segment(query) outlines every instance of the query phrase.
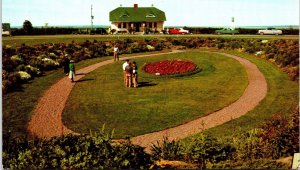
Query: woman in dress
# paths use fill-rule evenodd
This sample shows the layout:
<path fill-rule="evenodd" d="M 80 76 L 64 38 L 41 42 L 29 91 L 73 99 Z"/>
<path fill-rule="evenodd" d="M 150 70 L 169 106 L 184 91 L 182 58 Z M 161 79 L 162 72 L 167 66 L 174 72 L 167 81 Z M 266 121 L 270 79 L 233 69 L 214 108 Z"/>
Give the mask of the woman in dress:
<path fill-rule="evenodd" d="M 138 69 L 137 65 L 135 61 L 133 61 L 132 64 L 132 77 L 133 87 L 137 88 L 138 86 Z"/>

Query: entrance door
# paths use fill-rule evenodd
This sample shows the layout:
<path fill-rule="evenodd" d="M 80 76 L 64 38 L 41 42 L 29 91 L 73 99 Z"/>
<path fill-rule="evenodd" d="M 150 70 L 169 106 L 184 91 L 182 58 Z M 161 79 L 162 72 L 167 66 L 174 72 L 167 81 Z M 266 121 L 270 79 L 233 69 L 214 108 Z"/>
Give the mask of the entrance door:
<path fill-rule="evenodd" d="M 139 23 L 135 23 L 135 32 L 140 32 L 140 28 L 141 24 Z"/>

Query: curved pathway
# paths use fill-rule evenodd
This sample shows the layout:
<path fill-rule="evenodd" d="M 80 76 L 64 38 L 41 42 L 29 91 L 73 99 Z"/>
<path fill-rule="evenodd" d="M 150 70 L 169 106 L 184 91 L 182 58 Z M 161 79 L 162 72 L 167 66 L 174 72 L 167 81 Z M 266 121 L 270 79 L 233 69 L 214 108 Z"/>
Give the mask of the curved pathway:
<path fill-rule="evenodd" d="M 156 132 L 138 136 L 131 139 L 132 143 L 144 147 L 148 150 L 152 144 L 162 140 L 166 137 L 170 140 L 178 140 L 212 127 L 217 126 L 246 114 L 249 111 L 253 109 L 263 100 L 267 93 L 267 84 L 264 76 L 254 64 L 247 60 L 240 57 L 224 53 L 214 52 L 210 53 L 217 53 L 237 60 L 245 67 L 248 77 L 248 84 L 242 96 L 238 100 L 226 107 L 218 111 L 212 113 L 208 115 L 175 127 Z M 48 139 L 55 136 L 59 136 L 72 133 L 77 134 L 63 125 L 62 120 L 62 114 L 65 104 L 72 89 L 75 83 L 71 83 L 69 79 L 66 77 L 60 80 L 48 89 L 38 103 L 33 113 L 31 120 L 28 125 L 28 130 L 31 135 Z M 113 63 L 113 60 L 107 60 L 84 68 L 77 71 L 76 81 L 80 79 L 86 74 L 104 65 Z M 183 51 L 174 51 L 174 52 L 154 54 L 136 56 L 127 58 L 136 58 L 181 52 Z M 126 58 L 121 58 L 125 60 Z"/>

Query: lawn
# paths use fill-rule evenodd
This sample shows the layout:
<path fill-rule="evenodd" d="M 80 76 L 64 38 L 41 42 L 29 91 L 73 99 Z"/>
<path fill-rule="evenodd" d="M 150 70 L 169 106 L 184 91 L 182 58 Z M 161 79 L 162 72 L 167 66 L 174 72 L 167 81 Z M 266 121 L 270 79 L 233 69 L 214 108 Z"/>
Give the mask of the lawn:
<path fill-rule="evenodd" d="M 115 129 L 115 138 L 130 136 L 134 136 L 160 130 L 178 125 L 218 110 L 230 104 L 239 98 L 247 85 L 247 75 L 241 64 L 236 60 L 217 54 L 197 52 L 182 53 L 163 55 L 136 59 L 139 69 L 139 80 L 141 87 L 136 89 L 132 88 L 126 88 L 123 84 L 122 73 L 121 69 L 123 62 L 118 62 L 104 66 L 90 73 L 83 78 L 90 81 L 82 81 L 76 84 L 70 95 L 63 114 L 63 122 L 69 128 L 77 132 L 84 133 L 89 133 L 90 131 L 97 131 L 104 123 L 108 131 Z M 204 70 L 195 74 L 181 77 L 159 77 L 142 72 L 142 65 L 147 62 L 155 62 L 165 59 L 180 59 L 191 60 Z"/>
<path fill-rule="evenodd" d="M 7 134 L 8 131 L 15 137 L 25 136 L 27 132 L 27 124 L 31 117 L 32 112 L 36 105 L 39 99 L 43 94 L 49 87 L 60 79 L 64 77 L 63 68 L 48 72 L 44 75 L 42 77 L 38 77 L 26 84 L 23 84 L 17 91 L 11 92 L 2 96 L 2 101 L 3 110 L 2 108 L 3 130 L 3 134 Z M 79 69 L 101 61 L 112 59 L 111 55 L 108 57 L 104 57 L 91 59 L 82 61 L 76 64 L 76 69 Z M 121 55 L 122 58 L 129 55 Z M 142 53 L 136 54 L 137 55 L 144 54 Z"/>
<path fill-rule="evenodd" d="M 52 35 L 30 36 L 20 36 L 6 37 L 2 37 L 2 42 L 3 46 L 8 45 L 15 47 L 15 46 L 19 46 L 24 43 L 24 44 L 29 45 L 33 45 L 53 43 L 71 43 L 72 41 L 79 42 L 83 42 L 87 40 L 95 40 L 93 39 L 100 41 L 113 41 L 127 39 L 129 38 L 135 40 L 153 39 L 154 38 L 158 39 L 173 38 L 191 38 L 195 37 L 206 38 L 210 37 L 213 38 L 218 38 L 241 39 L 245 38 L 258 39 L 299 39 L 299 37 L 295 35 L 285 35 L 281 36 L 267 35 L 262 36 L 260 35 L 225 35 L 203 34 L 196 34 L 194 35 L 139 35 Z"/>
<path fill-rule="evenodd" d="M 226 51 L 226 52 L 243 57 L 247 59 L 257 65 L 261 72 L 265 75 L 268 85 L 268 92 L 266 98 L 255 108 L 244 116 L 233 120 L 216 127 L 209 129 L 203 132 L 219 138 L 230 138 L 234 135 L 245 132 L 251 129 L 258 127 L 266 121 L 264 120 L 271 118 L 273 115 L 278 114 L 285 115 L 295 109 L 298 104 L 299 94 L 299 86 L 298 82 L 292 81 L 288 78 L 287 74 L 282 72 L 280 69 L 273 64 L 263 59 L 258 58 L 248 54 L 231 51 Z M 193 138 L 197 138 L 199 134 L 196 134 L 181 141 L 185 142 L 183 143 L 189 144 Z"/>

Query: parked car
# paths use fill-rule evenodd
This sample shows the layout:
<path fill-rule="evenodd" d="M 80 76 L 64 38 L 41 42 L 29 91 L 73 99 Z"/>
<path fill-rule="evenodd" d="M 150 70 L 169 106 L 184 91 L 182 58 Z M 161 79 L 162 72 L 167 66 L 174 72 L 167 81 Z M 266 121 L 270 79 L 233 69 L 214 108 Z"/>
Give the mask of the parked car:
<path fill-rule="evenodd" d="M 169 29 L 169 34 L 189 34 L 189 30 L 186 30 L 182 28 L 178 28 L 180 29 Z"/>
<path fill-rule="evenodd" d="M 10 31 L 4 31 L 2 28 L 2 36 L 11 36 Z"/>
<path fill-rule="evenodd" d="M 258 34 L 262 35 L 266 34 L 273 35 L 281 35 L 282 34 L 282 30 L 280 30 L 273 28 L 268 28 L 264 30 L 258 30 Z"/>
<path fill-rule="evenodd" d="M 232 35 L 240 33 L 239 32 L 239 31 L 234 29 L 228 28 L 222 28 L 224 29 L 216 30 L 215 33 L 220 35 L 221 34 L 232 34 Z"/>

